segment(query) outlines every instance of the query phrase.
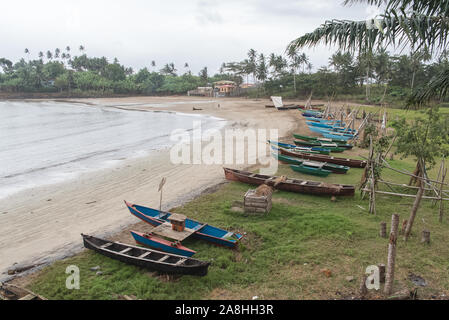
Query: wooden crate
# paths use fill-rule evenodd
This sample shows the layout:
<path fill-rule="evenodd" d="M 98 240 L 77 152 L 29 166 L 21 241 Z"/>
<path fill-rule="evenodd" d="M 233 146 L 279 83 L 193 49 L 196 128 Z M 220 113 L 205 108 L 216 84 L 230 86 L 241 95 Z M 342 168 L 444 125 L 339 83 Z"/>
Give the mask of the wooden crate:
<path fill-rule="evenodd" d="M 254 214 L 267 213 L 271 210 L 272 204 L 271 194 L 267 196 L 262 196 L 256 195 L 256 190 L 254 189 L 250 189 L 245 193 L 244 200 L 244 212 L 248 214 Z"/>

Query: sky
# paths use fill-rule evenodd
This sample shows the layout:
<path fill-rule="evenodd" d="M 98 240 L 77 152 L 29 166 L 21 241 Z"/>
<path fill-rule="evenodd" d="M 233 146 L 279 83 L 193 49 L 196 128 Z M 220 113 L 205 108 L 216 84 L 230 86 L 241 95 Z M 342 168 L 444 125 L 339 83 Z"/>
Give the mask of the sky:
<path fill-rule="evenodd" d="M 216 73 L 223 62 L 240 61 L 246 58 L 247 53 L 250 48 L 267 55 L 273 52 L 277 54 L 284 53 L 289 42 L 306 33 L 312 31 L 327 20 L 336 19 L 365 20 L 379 14 L 378 9 L 362 4 L 343 6 L 341 0 L 166 0 L 44 0 L 36 1 L 15 0 L 13 1 L 2 1 L 0 25 L 0 57 L 5 57 L 13 61 L 28 57 L 24 52 L 25 47 L 30 50 L 30 59 L 36 59 L 39 51 L 54 51 L 55 47 L 63 50 L 66 46 L 70 46 L 72 56 L 81 54 L 78 49 L 82 44 L 88 56 L 106 56 L 111 62 L 116 56 L 122 65 L 133 67 L 136 72 L 140 68 L 149 67 L 152 60 L 156 61 L 156 69 L 162 68 L 165 63 L 174 62 L 179 74 L 185 72 L 184 64 L 188 63 L 192 72 L 196 74 L 206 65 L 210 74 Z M 321 46 L 303 50 L 309 57 L 314 70 L 328 63 L 328 59 L 337 49 Z"/>

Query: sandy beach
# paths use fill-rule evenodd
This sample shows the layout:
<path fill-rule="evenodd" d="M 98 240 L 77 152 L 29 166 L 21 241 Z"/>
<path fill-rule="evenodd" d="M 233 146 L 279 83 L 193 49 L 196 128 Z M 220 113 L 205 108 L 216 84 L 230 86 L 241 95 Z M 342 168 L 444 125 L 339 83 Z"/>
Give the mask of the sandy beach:
<path fill-rule="evenodd" d="M 6 279 L 8 269 L 37 264 L 44 264 L 79 251 L 82 247 L 80 233 L 112 236 L 129 225 L 139 223 L 125 208 L 123 200 L 155 207 L 159 206 L 158 185 L 163 176 L 167 178 L 163 198 L 163 209 L 168 209 L 186 202 L 213 186 L 225 182 L 221 165 L 173 165 L 169 160 L 169 149 L 151 153 L 148 157 L 123 161 L 117 166 L 90 173 L 83 174 L 76 179 L 56 184 L 38 187 L 15 194 L 0 201 L 0 278 Z M 297 110 L 279 111 L 273 108 L 264 108 L 270 101 L 266 99 L 220 99 L 193 97 L 129 97 L 125 98 L 83 99 L 69 101 L 89 104 L 93 107 L 97 106 L 145 111 L 169 111 L 186 113 L 205 114 L 227 120 L 226 128 L 248 128 L 279 129 L 279 137 L 285 136 L 295 129 L 301 131 L 299 124 L 299 114 Z M 116 235 L 123 240 L 132 242 L 128 232 Z M 194 111 L 193 107 L 203 109 Z"/>

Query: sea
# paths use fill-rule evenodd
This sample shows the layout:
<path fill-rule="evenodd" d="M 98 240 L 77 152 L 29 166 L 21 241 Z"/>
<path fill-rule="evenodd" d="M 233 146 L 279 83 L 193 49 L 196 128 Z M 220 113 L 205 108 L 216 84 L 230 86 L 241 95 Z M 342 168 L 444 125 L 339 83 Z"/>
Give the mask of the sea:
<path fill-rule="evenodd" d="M 78 103 L 47 101 L 0 101 L 0 199 L 13 195 L 17 192 L 47 184 L 55 183 L 77 178 L 80 174 L 118 165 L 123 160 L 148 156 L 152 151 L 170 148 L 176 142 L 169 140 L 172 133 L 176 129 L 191 130 L 200 120 L 202 129 L 222 128 L 226 122 L 222 119 L 210 116 L 187 114 L 165 111 L 164 108 L 170 108 L 170 103 L 158 104 L 158 112 L 129 110 L 107 106 L 95 106 Z M 183 102 L 173 102 L 178 105 Z"/>

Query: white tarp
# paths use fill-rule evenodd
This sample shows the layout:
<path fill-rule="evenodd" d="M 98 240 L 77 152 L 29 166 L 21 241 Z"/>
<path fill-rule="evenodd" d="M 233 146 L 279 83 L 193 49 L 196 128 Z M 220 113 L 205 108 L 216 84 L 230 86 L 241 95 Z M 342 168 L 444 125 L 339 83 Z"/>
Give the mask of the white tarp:
<path fill-rule="evenodd" d="M 278 109 L 278 108 L 283 107 L 282 98 L 283 97 L 277 96 L 272 96 L 270 97 L 273 102 L 274 106 Z"/>

